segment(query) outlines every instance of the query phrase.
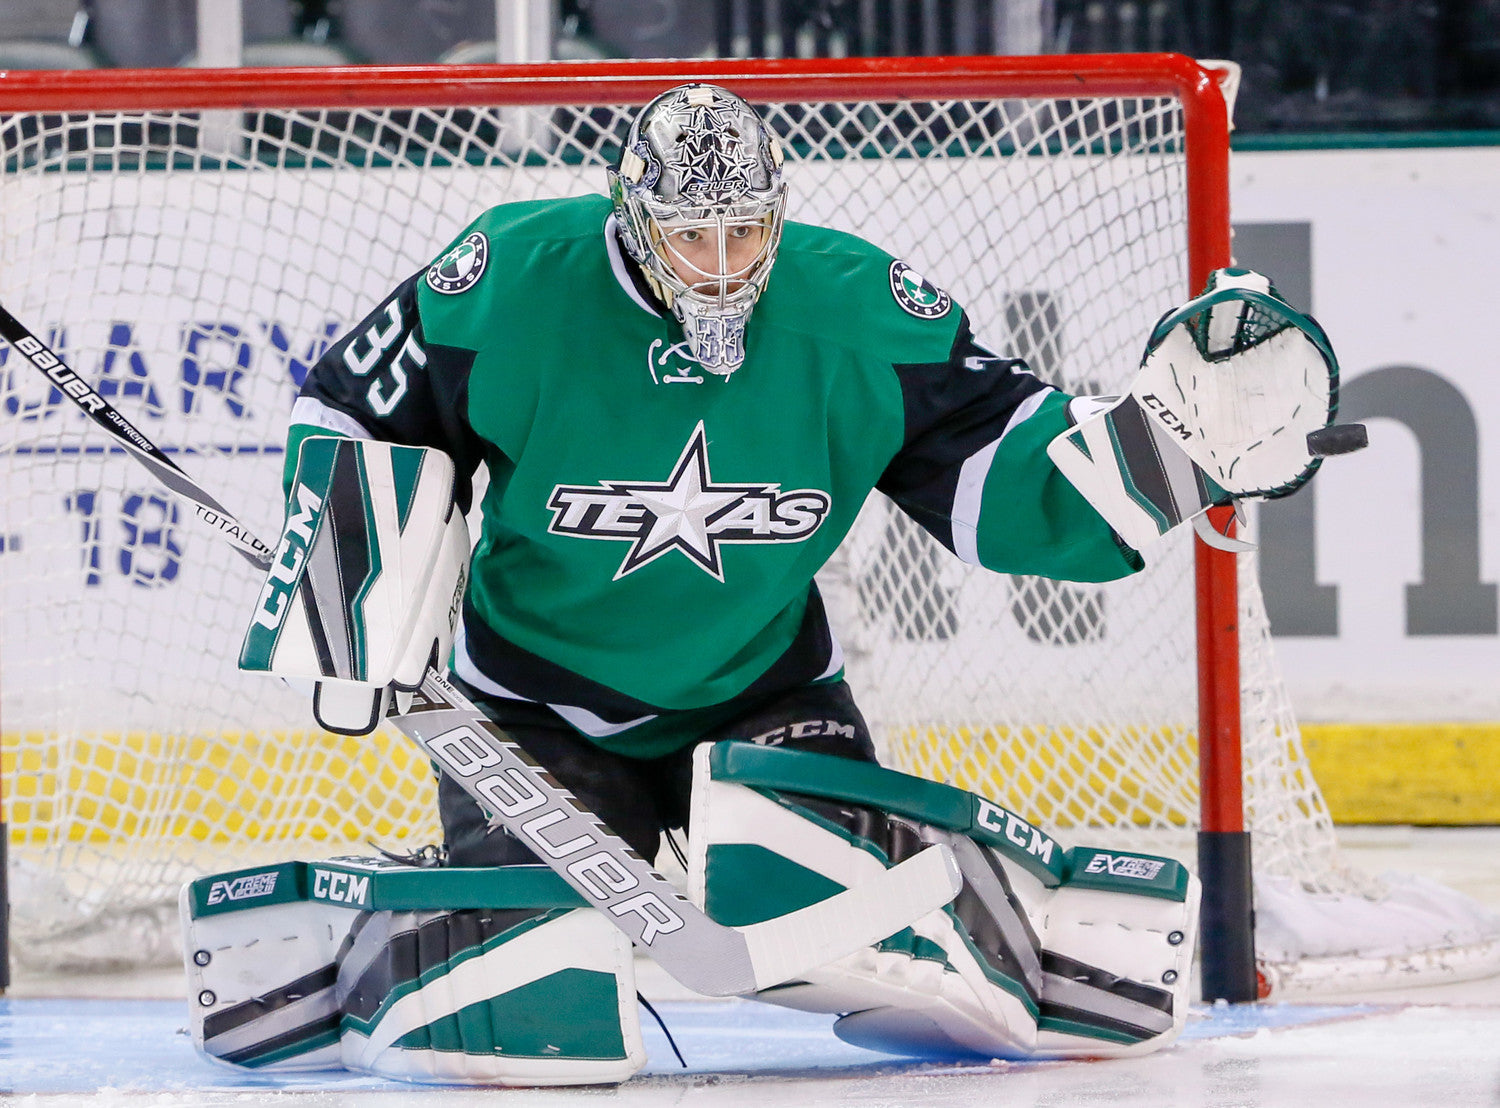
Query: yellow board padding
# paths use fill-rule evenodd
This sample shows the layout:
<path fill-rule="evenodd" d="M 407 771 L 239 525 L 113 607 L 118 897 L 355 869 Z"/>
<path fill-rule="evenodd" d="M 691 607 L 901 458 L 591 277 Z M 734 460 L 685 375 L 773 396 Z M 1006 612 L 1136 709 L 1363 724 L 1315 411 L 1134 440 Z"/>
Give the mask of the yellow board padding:
<path fill-rule="evenodd" d="M 0 736 L 5 814 L 11 843 L 104 842 L 151 837 L 204 843 L 346 841 L 399 837 L 437 839 L 435 778 L 425 757 L 408 741 L 387 731 L 356 738 L 320 732 L 278 732 L 184 736 L 134 732 L 71 736 L 8 732 Z M 1060 829 L 1107 825 L 1190 827 L 1197 795 L 1196 737 L 1188 730 L 1143 727 L 1105 734 L 1093 729 L 1025 727 L 975 729 L 934 727 L 910 728 L 893 739 L 892 754 L 898 767 L 987 795 L 1043 826 Z M 1336 823 L 1500 824 L 1500 722 L 1304 724 L 1301 729 L 1308 760 Z"/>
<path fill-rule="evenodd" d="M 1301 728 L 1308 759 L 1335 823 L 1470 825 L 1500 823 L 1500 722 L 1404 722 L 1396 723 L 1304 723 Z"/>
<path fill-rule="evenodd" d="M 145 837 L 211 843 L 243 842 L 351 841 L 416 834 L 434 837 L 436 825 L 436 786 L 431 764 L 408 740 L 385 731 L 358 738 L 321 732 L 276 731 L 182 736 L 140 732 L 83 734 L 62 738 L 50 734 L 7 732 L 0 736 L 0 771 L 3 775 L 4 809 L 11 843 L 102 842 Z"/>
<path fill-rule="evenodd" d="M 931 726 L 902 730 L 890 742 L 893 766 L 985 795 L 1041 826 L 1058 829 L 1105 826 L 1184 827 L 1194 824 L 1198 792 L 1196 735 L 1185 729 L 1140 726 L 1109 731 L 1066 727 L 996 727 L 980 729 Z"/>
<path fill-rule="evenodd" d="M 0 735 L 0 760 L 11 843 L 24 844 L 122 841 L 146 837 L 211 844 L 236 842 L 357 841 L 401 836 L 437 841 L 435 780 L 429 763 L 410 742 L 387 731 L 357 738 L 315 732 L 278 732 L 186 736 L 131 732 L 60 737 L 38 733 Z M 1197 804 L 1196 737 L 1187 730 L 1141 727 L 1110 732 L 1079 728 L 1032 727 L 952 728 L 934 726 L 908 729 L 893 740 L 894 765 L 984 794 L 1043 826 L 1060 829 L 1095 826 L 1186 827 Z"/>

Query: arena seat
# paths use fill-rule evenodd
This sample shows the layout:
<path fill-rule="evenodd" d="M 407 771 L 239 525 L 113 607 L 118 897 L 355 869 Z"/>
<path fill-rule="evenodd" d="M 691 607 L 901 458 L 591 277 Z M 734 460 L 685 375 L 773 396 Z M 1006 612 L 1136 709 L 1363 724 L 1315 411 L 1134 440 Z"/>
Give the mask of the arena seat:
<path fill-rule="evenodd" d="M 83 69 L 97 67 L 98 59 L 90 49 L 74 41 L 80 10 L 79 0 L 7 0 L 0 7 L 0 69 Z"/>

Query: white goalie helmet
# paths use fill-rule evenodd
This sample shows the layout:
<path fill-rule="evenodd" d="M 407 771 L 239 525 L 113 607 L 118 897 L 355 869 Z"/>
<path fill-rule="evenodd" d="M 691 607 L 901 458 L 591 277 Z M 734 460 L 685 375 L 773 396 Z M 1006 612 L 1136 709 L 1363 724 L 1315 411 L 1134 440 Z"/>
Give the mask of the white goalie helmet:
<path fill-rule="evenodd" d="M 746 322 L 769 279 L 781 236 L 785 203 L 781 145 L 745 100 L 715 85 L 689 84 L 670 89 L 646 105 L 631 124 L 618 165 L 609 171 L 610 191 L 625 248 L 682 325 L 691 355 L 705 370 L 727 377 L 744 362 Z"/>

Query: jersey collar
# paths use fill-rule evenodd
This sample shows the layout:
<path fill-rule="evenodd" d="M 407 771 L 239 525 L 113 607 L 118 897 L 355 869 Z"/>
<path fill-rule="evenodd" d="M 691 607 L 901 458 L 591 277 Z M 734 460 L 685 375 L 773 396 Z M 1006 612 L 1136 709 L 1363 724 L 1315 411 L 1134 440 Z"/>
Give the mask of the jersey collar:
<path fill-rule="evenodd" d="M 612 272 L 618 284 L 639 307 L 656 317 L 662 317 L 663 313 L 645 286 L 644 279 L 625 255 L 621 246 L 616 216 L 612 212 L 607 218 L 604 225 L 604 238 Z"/>

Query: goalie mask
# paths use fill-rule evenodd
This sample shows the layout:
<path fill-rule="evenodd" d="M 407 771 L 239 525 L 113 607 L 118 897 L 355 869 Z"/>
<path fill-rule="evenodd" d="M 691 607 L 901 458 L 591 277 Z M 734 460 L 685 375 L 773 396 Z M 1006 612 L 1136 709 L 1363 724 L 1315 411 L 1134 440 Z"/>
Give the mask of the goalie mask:
<path fill-rule="evenodd" d="M 630 127 L 618 166 L 609 172 L 610 190 L 626 250 L 642 269 L 653 289 L 681 321 L 691 355 L 704 369 L 727 378 L 744 360 L 746 323 L 769 278 L 781 235 L 785 202 L 781 147 L 751 106 L 741 98 L 713 85 L 693 84 L 670 89 L 645 106 Z"/>

